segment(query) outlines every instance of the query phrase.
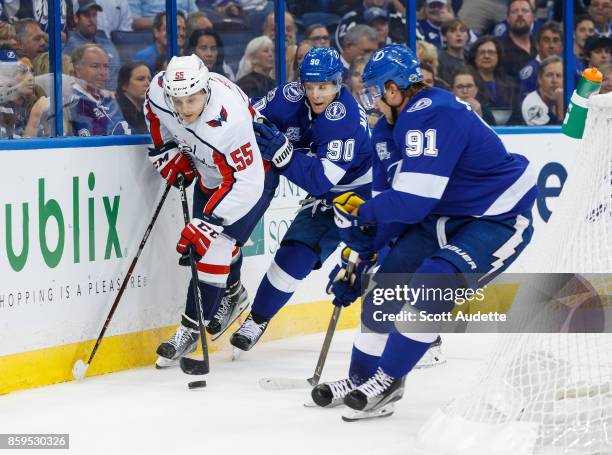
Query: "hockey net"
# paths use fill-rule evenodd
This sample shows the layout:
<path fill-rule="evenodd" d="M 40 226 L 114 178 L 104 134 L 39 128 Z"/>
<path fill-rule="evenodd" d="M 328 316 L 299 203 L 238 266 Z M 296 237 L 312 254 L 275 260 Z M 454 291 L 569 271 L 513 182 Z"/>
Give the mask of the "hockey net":
<path fill-rule="evenodd" d="M 467 390 L 435 413 L 420 430 L 418 437 L 419 446 L 435 453 L 457 454 L 612 454 L 612 333 L 518 333 L 499 335 L 492 353 Z M 560 198 L 551 218 L 536 242 L 528 248 L 530 272 L 543 272 L 600 273 L 612 274 L 612 94 L 593 96 L 590 100 L 585 133 L 579 147 L 577 158 L 571 168 Z M 586 283 L 591 296 L 603 307 L 612 305 L 612 282 L 601 274 Z M 571 301 L 571 295 L 565 303 L 570 306 L 581 304 Z"/>

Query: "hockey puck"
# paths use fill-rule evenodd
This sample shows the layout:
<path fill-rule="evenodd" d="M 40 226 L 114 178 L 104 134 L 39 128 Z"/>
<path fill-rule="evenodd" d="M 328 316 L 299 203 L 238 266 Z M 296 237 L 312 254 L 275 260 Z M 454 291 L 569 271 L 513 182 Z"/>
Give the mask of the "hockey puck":
<path fill-rule="evenodd" d="M 205 380 L 200 380 L 202 381 L 193 381 L 188 383 L 188 387 L 190 390 L 203 388 L 207 385 Z"/>

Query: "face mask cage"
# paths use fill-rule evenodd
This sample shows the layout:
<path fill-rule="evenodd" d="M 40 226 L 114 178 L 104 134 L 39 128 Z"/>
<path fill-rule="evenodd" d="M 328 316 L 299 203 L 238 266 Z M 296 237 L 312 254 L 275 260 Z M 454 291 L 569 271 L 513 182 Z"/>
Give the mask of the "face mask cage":
<path fill-rule="evenodd" d="M 372 110 L 376 108 L 376 100 L 383 96 L 383 92 L 380 86 L 376 85 L 374 86 L 368 87 L 362 90 L 359 95 L 360 97 L 361 105 L 367 110 Z"/>

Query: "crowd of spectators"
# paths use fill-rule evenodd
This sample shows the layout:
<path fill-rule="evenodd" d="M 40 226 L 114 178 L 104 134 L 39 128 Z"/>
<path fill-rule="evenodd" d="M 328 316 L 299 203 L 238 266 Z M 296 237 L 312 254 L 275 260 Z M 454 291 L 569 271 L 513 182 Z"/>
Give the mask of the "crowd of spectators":
<path fill-rule="evenodd" d="M 563 77 L 578 79 L 586 66 L 597 66 L 605 76 L 601 93 L 612 92 L 612 0 L 574 0 L 575 13 L 573 34 L 574 72 L 563 75 L 563 32 L 560 1 L 529 0 L 418 0 L 416 53 L 421 62 L 426 84 L 452 91 L 490 125 L 559 125 L 564 117 Z M 142 105 L 150 79 L 167 66 L 167 54 L 165 0 L 61 0 L 64 134 L 80 136 L 147 133 Z M 263 96 L 276 85 L 273 0 L 177 0 L 177 41 L 179 54 L 197 54 L 209 69 L 237 83 L 249 97 Z M 369 57 L 378 49 L 390 43 L 406 43 L 406 12 L 402 0 L 346 0 L 338 2 L 286 0 L 285 31 L 285 64 L 287 81 L 297 81 L 299 65 L 310 48 L 335 46 L 340 52 L 344 66 L 344 83 L 357 100 L 361 101 L 361 75 Z M 49 73 L 47 10 L 35 7 L 35 0 L 0 0 L 0 138 L 48 136 L 51 132 L 52 77 Z M 379 119 L 377 112 L 367 112 L 371 126 Z"/>

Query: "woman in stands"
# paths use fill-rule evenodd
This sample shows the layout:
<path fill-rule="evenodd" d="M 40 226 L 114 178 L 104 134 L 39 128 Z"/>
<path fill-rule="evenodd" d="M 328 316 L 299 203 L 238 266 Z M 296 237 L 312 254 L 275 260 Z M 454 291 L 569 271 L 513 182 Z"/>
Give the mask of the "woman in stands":
<path fill-rule="evenodd" d="M 2 138 L 36 137 L 48 135 L 48 117 L 50 105 L 50 99 L 46 96 L 40 96 L 40 91 L 35 89 L 34 79 L 31 60 L 25 56 L 17 57 L 15 51 L 2 49 L 0 59 L 3 63 L 0 70 L 3 81 L 3 89 L 0 98 L 3 115 Z"/>
<path fill-rule="evenodd" d="M 148 133 L 143 110 L 143 106 L 146 92 L 150 84 L 151 78 L 150 70 L 145 62 L 141 61 L 136 61 L 127 63 L 122 66 L 118 74 L 118 79 L 116 93 L 117 102 L 133 134 L 144 134 Z"/>
<path fill-rule="evenodd" d="M 197 29 L 189 36 L 188 50 L 185 55 L 196 54 L 204 63 L 210 71 L 223 75 L 229 79 L 235 82 L 235 75 L 231 68 L 225 61 L 224 48 L 223 43 L 219 35 L 211 29 Z"/>
<path fill-rule="evenodd" d="M 487 123 L 492 126 L 497 125 L 489 107 L 483 102 L 478 101 L 478 88 L 473 70 L 467 67 L 463 67 L 453 74 L 451 78 L 451 90 L 457 97 L 471 106 L 472 110 L 476 113 Z"/>
<path fill-rule="evenodd" d="M 486 104 L 491 108 L 494 115 L 498 113 L 496 120 L 498 125 L 509 124 L 519 124 L 523 123 L 520 111 L 520 91 L 518 85 L 511 76 L 505 73 L 501 64 L 503 56 L 501 43 L 496 37 L 486 35 L 478 39 L 471 48 L 468 57 L 468 62 L 475 71 L 478 88 L 478 101 Z"/>
<path fill-rule="evenodd" d="M 248 96 L 252 98 L 265 96 L 270 90 L 276 87 L 276 82 L 269 76 L 274 66 L 274 60 L 273 43 L 271 39 L 266 36 L 261 36 L 251 40 L 246 47 L 245 53 L 240 62 L 237 77 L 238 79 L 237 84 Z"/>

